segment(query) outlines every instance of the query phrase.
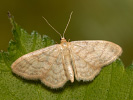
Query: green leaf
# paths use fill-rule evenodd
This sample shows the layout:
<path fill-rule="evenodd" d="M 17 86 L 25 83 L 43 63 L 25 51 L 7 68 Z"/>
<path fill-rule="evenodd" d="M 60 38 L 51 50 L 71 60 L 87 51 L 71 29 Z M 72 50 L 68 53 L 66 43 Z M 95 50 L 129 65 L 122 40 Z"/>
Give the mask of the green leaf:
<path fill-rule="evenodd" d="M 12 73 L 11 69 L 11 65 L 16 59 L 25 54 L 50 45 L 53 45 L 55 42 L 47 36 L 46 35 L 42 36 L 40 35 L 35 31 L 34 31 L 30 34 L 29 34 L 16 23 L 12 17 L 10 17 L 11 22 L 13 26 L 13 32 L 14 40 L 9 41 L 9 47 L 7 52 L 0 51 L 0 100 L 133 100 L 133 65 L 129 66 L 130 67 L 125 68 L 121 60 L 117 60 L 111 64 L 103 68 L 100 73 L 93 81 L 89 82 L 79 82 L 75 81 L 74 83 L 67 82 L 63 88 L 55 90 L 51 89 L 47 87 L 39 81 L 36 81 L 26 80 Z"/>

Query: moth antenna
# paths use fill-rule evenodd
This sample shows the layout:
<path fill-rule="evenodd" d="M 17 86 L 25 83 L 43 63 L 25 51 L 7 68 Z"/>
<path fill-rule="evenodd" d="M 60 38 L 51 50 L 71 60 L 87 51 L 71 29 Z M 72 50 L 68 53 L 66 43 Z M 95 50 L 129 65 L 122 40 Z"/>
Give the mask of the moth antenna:
<path fill-rule="evenodd" d="M 73 14 L 73 11 L 72 11 L 69 18 L 68 22 L 65 29 L 63 33 L 63 39 L 65 34 L 65 33 L 70 22 L 72 14 Z"/>
<path fill-rule="evenodd" d="M 42 16 L 42 17 L 46 22 L 55 32 L 59 34 L 61 38 L 62 38 L 61 34 L 50 24 L 46 18 Z"/>

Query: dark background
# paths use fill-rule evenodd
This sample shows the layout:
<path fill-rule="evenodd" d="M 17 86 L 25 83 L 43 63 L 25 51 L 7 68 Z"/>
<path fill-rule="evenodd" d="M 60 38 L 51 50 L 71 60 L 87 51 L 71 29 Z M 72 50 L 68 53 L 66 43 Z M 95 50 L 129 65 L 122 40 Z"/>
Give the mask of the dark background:
<path fill-rule="evenodd" d="M 10 11 L 11 13 L 15 18 L 16 22 L 24 28 L 29 33 L 31 33 L 33 29 L 37 31 L 41 34 L 46 34 L 59 43 L 60 42 L 60 38 L 58 34 L 53 31 L 47 24 L 42 17 L 43 16 L 62 34 L 67 23 L 71 11 L 73 11 L 72 19 L 68 28 L 65 36 L 67 39 L 71 39 L 71 41 L 80 40 L 104 40 L 111 41 L 119 45 L 123 48 L 123 53 L 121 57 L 120 57 L 126 66 L 131 64 L 133 59 L 133 0 L 79 0 L 27 0 L 3 0 L 1 1 L 0 2 L 0 50 L 2 50 L 6 51 L 7 49 L 9 40 L 13 39 L 11 31 L 11 25 L 9 21 L 7 16 L 7 12 Z"/>

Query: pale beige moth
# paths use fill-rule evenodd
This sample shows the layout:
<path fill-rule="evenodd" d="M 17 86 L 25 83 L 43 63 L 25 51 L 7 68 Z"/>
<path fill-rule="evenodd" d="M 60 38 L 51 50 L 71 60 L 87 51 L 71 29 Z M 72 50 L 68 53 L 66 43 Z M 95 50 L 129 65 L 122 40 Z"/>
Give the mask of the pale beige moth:
<path fill-rule="evenodd" d="M 74 77 L 75 77 L 77 81 L 83 80 L 84 81 L 90 81 L 94 79 L 96 75 L 98 75 L 102 67 L 111 63 L 117 59 L 121 54 L 122 52 L 122 48 L 118 45 L 114 43 L 108 41 L 100 40 L 89 40 L 77 41 L 67 42 L 64 36 L 66 30 L 70 21 L 72 13 L 71 12 L 70 17 L 68 23 L 64 31 L 63 36 L 49 24 L 49 22 L 44 18 L 47 23 L 61 36 L 61 43 L 50 46 L 27 54 L 19 58 L 13 63 L 11 67 L 13 72 L 18 75 L 26 79 L 31 80 L 39 80 L 47 86 L 53 88 L 58 88 L 63 87 L 64 84 L 68 81 L 74 82 Z"/>

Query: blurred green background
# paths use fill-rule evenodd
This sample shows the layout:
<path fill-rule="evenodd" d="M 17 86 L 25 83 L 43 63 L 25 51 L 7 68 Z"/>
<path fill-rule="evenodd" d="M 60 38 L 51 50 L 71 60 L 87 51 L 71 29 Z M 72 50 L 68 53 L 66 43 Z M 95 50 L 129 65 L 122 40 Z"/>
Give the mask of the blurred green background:
<path fill-rule="evenodd" d="M 1 0 L 0 3 L 0 50 L 7 50 L 9 40 L 13 39 L 11 31 L 11 27 L 12 28 L 7 16 L 7 12 L 10 11 L 13 16 L 14 16 L 17 23 L 30 33 L 34 30 L 38 31 L 41 34 L 46 34 L 59 43 L 60 42 L 60 38 L 58 34 L 53 31 L 47 24 L 42 17 L 43 16 L 62 34 L 67 23 L 69 16 L 72 10 L 74 12 L 70 23 L 65 36 L 67 39 L 71 39 L 71 41 L 80 40 L 104 40 L 111 41 L 119 45 L 123 48 L 123 53 L 121 57 L 120 57 L 126 66 L 131 64 L 133 59 L 133 0 Z"/>

